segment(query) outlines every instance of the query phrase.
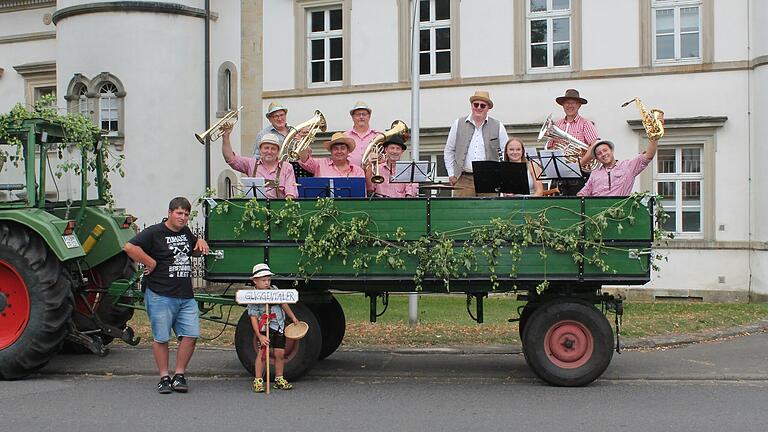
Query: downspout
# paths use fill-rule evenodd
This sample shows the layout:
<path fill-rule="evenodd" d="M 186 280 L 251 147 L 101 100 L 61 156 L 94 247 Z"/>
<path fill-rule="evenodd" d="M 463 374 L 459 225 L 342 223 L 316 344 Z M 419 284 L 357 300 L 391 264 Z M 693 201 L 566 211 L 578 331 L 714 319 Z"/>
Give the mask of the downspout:
<path fill-rule="evenodd" d="M 204 106 L 204 114 L 206 130 L 209 128 L 211 119 L 210 118 L 211 105 L 210 90 L 210 18 L 211 13 L 210 8 L 210 0 L 205 0 L 205 13 L 204 36 L 204 85 L 205 89 Z M 205 150 L 205 189 L 208 190 L 211 184 L 211 177 L 210 172 L 211 168 L 210 149 L 210 140 L 206 137 Z"/>

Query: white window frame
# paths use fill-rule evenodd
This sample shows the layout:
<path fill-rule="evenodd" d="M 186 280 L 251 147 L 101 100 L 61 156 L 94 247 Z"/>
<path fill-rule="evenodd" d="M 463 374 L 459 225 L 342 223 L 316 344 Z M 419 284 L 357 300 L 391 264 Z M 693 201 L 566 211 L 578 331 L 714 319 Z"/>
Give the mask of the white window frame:
<path fill-rule="evenodd" d="M 574 7 L 573 0 L 569 0 L 569 5 L 568 9 L 558 10 L 552 10 L 553 0 L 546 0 L 547 4 L 547 10 L 543 12 L 531 12 L 530 5 L 530 0 L 525 0 L 526 20 L 526 57 L 527 71 L 530 73 L 546 73 L 566 71 L 572 71 L 574 62 L 574 52 L 573 48 L 574 28 L 573 11 Z M 553 39 L 553 19 L 569 18 L 569 36 L 568 40 L 569 50 L 569 65 L 554 66 Z M 533 67 L 532 62 L 531 21 L 547 20 L 547 34 L 546 38 L 547 54 L 547 67 Z M 562 43 L 565 41 L 559 41 L 556 43 Z"/>
<path fill-rule="evenodd" d="M 104 134 L 109 137 L 118 136 L 120 129 L 120 108 L 117 94 L 119 91 L 118 87 L 113 82 L 104 82 L 99 86 L 98 93 L 99 100 L 98 127 L 108 131 Z M 105 120 L 110 124 L 114 122 L 117 128 L 114 130 L 110 129 L 104 129 L 102 125 Z M 107 86 L 111 86 L 113 90 L 105 93 L 101 91 Z M 107 114 L 107 118 L 104 118 L 105 110 Z"/>
<path fill-rule="evenodd" d="M 314 8 L 307 8 L 305 24 L 306 32 L 306 62 L 307 66 L 306 77 L 308 88 L 341 86 L 344 81 L 345 70 L 344 45 L 344 13 L 343 4 L 337 4 Z M 313 63 L 312 54 L 312 40 L 324 40 L 324 56 L 323 60 L 325 81 L 321 82 L 313 82 L 312 77 L 312 67 Z M 342 63 L 342 80 L 330 81 L 331 70 L 330 65 L 330 60 L 338 60 L 330 58 L 330 38 L 340 38 L 342 46 L 342 56 L 340 59 Z M 312 13 L 320 11 L 324 12 L 324 29 L 329 29 L 323 31 L 313 32 L 311 27 Z M 330 30 L 330 11 L 337 10 L 342 14 L 342 27 L 337 30 Z"/>
<path fill-rule="evenodd" d="M 658 150 L 666 150 L 675 149 L 675 173 L 660 173 L 658 169 L 658 154 L 653 163 L 653 192 L 658 193 L 658 183 L 671 182 L 675 184 L 675 201 L 674 205 L 675 217 L 675 238 L 682 239 L 703 239 L 705 234 L 705 212 L 707 208 L 707 183 L 705 179 L 706 154 L 703 143 L 690 142 L 692 143 L 662 146 Z M 683 227 L 683 212 L 686 208 L 683 203 L 683 182 L 692 182 L 696 181 L 700 183 L 699 203 L 698 207 L 699 213 L 699 231 L 681 231 Z M 682 170 L 682 153 L 683 149 L 698 149 L 700 162 L 699 172 L 685 174 Z M 674 208 L 665 205 L 665 210 Z"/>
<path fill-rule="evenodd" d="M 427 74 L 419 74 L 422 79 L 449 79 L 452 75 L 452 65 L 454 52 L 452 43 L 453 33 L 451 22 L 451 18 L 439 20 L 436 19 L 436 13 L 435 0 L 419 0 L 419 7 L 418 11 L 419 15 L 419 36 L 423 30 L 429 31 L 429 35 L 430 45 L 428 51 L 419 51 L 419 70 L 421 70 L 421 54 L 428 52 L 430 61 L 430 72 Z M 438 51 L 436 47 L 436 30 L 448 28 L 449 34 L 449 46 L 448 50 L 442 49 Z M 438 52 L 447 52 L 450 54 L 449 72 L 436 73 L 437 63 L 436 61 Z M 420 13 L 422 1 L 429 1 L 429 21 L 421 21 Z M 448 4 L 449 14 L 453 14 L 451 0 L 445 0 Z"/>
<path fill-rule="evenodd" d="M 703 48 L 702 25 L 702 16 L 703 2 L 700 0 L 652 0 L 651 7 L 651 18 L 652 60 L 654 65 L 688 64 L 689 63 L 693 64 L 702 63 Z M 682 34 L 680 24 L 680 10 L 684 8 L 690 8 L 695 6 L 698 10 L 698 28 L 696 32 L 687 32 L 684 34 L 698 33 L 698 46 L 699 57 L 681 57 L 681 36 Z M 670 59 L 657 59 L 657 40 L 656 27 L 657 27 L 656 14 L 657 10 L 673 9 L 673 32 L 674 58 Z"/>

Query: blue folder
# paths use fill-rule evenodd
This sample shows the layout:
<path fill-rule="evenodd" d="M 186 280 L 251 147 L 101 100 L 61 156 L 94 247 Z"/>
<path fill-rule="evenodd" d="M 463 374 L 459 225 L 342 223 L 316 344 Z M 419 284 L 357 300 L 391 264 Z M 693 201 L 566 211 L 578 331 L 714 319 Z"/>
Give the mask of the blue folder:
<path fill-rule="evenodd" d="M 322 198 L 326 197 L 339 198 L 357 198 L 366 197 L 365 179 L 362 177 L 307 177 L 298 179 L 298 192 L 300 198 Z"/>

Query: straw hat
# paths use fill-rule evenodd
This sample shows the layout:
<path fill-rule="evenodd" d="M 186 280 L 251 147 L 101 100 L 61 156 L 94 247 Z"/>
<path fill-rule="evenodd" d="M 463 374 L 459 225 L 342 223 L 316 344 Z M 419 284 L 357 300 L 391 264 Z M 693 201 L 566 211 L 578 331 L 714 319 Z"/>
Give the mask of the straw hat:
<path fill-rule="evenodd" d="M 592 154 L 596 159 L 596 151 L 599 145 L 607 145 L 612 149 L 610 150 L 614 150 L 615 147 L 613 142 L 609 140 L 598 140 L 592 148 Z"/>
<path fill-rule="evenodd" d="M 274 275 L 268 265 L 264 263 L 254 265 L 252 272 L 251 279 L 268 276 L 274 276 Z"/>
<path fill-rule="evenodd" d="M 276 134 L 270 133 L 268 133 L 264 135 L 259 143 L 259 148 L 264 144 L 271 144 L 275 145 L 279 148 L 281 144 L 279 138 Z"/>
<path fill-rule="evenodd" d="M 579 91 L 575 89 L 566 89 L 565 95 L 555 98 L 556 102 L 562 106 L 567 99 L 572 99 L 576 100 L 582 104 L 586 104 L 589 102 L 580 96 Z"/>
<path fill-rule="evenodd" d="M 491 99 L 490 100 L 489 92 L 485 91 L 476 91 L 473 96 L 472 95 L 469 99 L 470 103 L 472 103 L 477 100 L 479 100 L 487 103 L 489 107 L 490 108 L 488 109 L 493 108 L 493 103 Z"/>
<path fill-rule="evenodd" d="M 337 132 L 332 135 L 331 140 L 322 143 L 326 150 L 330 151 L 332 145 L 337 144 L 346 144 L 349 152 L 351 153 L 355 148 L 356 146 L 354 139 L 346 135 L 342 132 Z"/>
<path fill-rule="evenodd" d="M 308 331 L 309 327 L 307 323 L 302 321 L 298 321 L 290 324 L 284 328 L 284 333 L 285 337 L 291 339 L 300 339 L 304 337 Z"/>
<path fill-rule="evenodd" d="M 265 116 L 268 118 L 273 113 L 277 111 L 282 110 L 287 114 L 288 110 L 287 108 L 283 106 L 280 102 L 274 101 L 276 102 L 271 102 L 269 105 Z"/>
<path fill-rule="evenodd" d="M 368 106 L 368 104 L 363 101 L 357 101 L 350 111 L 349 112 L 351 116 L 356 110 L 361 109 L 366 110 L 370 114 L 372 113 L 372 109 Z"/>

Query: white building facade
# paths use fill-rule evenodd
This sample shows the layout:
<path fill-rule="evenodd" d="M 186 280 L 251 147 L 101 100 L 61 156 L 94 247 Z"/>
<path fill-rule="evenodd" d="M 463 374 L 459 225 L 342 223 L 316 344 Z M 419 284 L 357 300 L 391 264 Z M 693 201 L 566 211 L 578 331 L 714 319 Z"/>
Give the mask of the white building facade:
<path fill-rule="evenodd" d="M 573 87 L 589 100 L 580 113 L 595 123 L 602 137 L 616 141 L 618 158 L 628 158 L 641 151 L 647 142 L 635 107 L 620 108 L 621 103 L 635 96 L 664 110 L 668 128 L 655 161 L 636 181 L 636 189 L 660 192 L 671 217 L 667 228 L 677 236 L 660 251 L 668 257 L 649 285 L 631 290 L 631 295 L 729 301 L 768 300 L 768 229 L 760 222 L 768 217 L 768 200 L 764 199 L 768 176 L 760 163 L 768 158 L 768 149 L 758 143 L 768 132 L 764 119 L 768 113 L 768 32 L 762 24 L 768 17 L 768 5 L 759 0 L 588 0 L 420 0 L 418 5 L 420 90 L 420 158 L 435 161 L 440 175 L 445 175 L 441 154 L 451 121 L 469 113 L 468 98 L 476 90 L 489 91 L 495 105 L 490 114 L 505 124 L 509 134 L 523 138 L 528 146 L 537 146 L 535 135 L 547 114 L 563 115 L 554 99 Z M 116 151 L 126 155 L 126 178 L 113 181 L 117 202 L 150 223 L 163 215 L 166 202 L 174 195 L 200 196 L 206 184 L 206 151 L 191 135 L 205 129 L 206 105 L 212 122 L 229 109 L 245 106 L 233 141 L 243 154 L 250 154 L 267 105 L 276 99 L 289 108 L 290 124 L 307 120 L 317 108 L 325 114 L 330 131 L 350 129 L 349 107 L 361 99 L 373 108 L 372 127 L 385 130 L 395 118 L 410 122 L 410 28 L 413 3 L 409 0 L 213 0 L 206 44 L 206 1 L 149 2 L 0 0 L 0 110 L 7 111 L 17 101 L 32 101 L 46 92 L 55 91 L 62 107 L 87 113 L 112 135 Z M 214 143 L 210 151 L 209 183 L 221 193 L 227 184 L 237 181 Z M 206 69 L 211 80 L 206 104 Z"/>

